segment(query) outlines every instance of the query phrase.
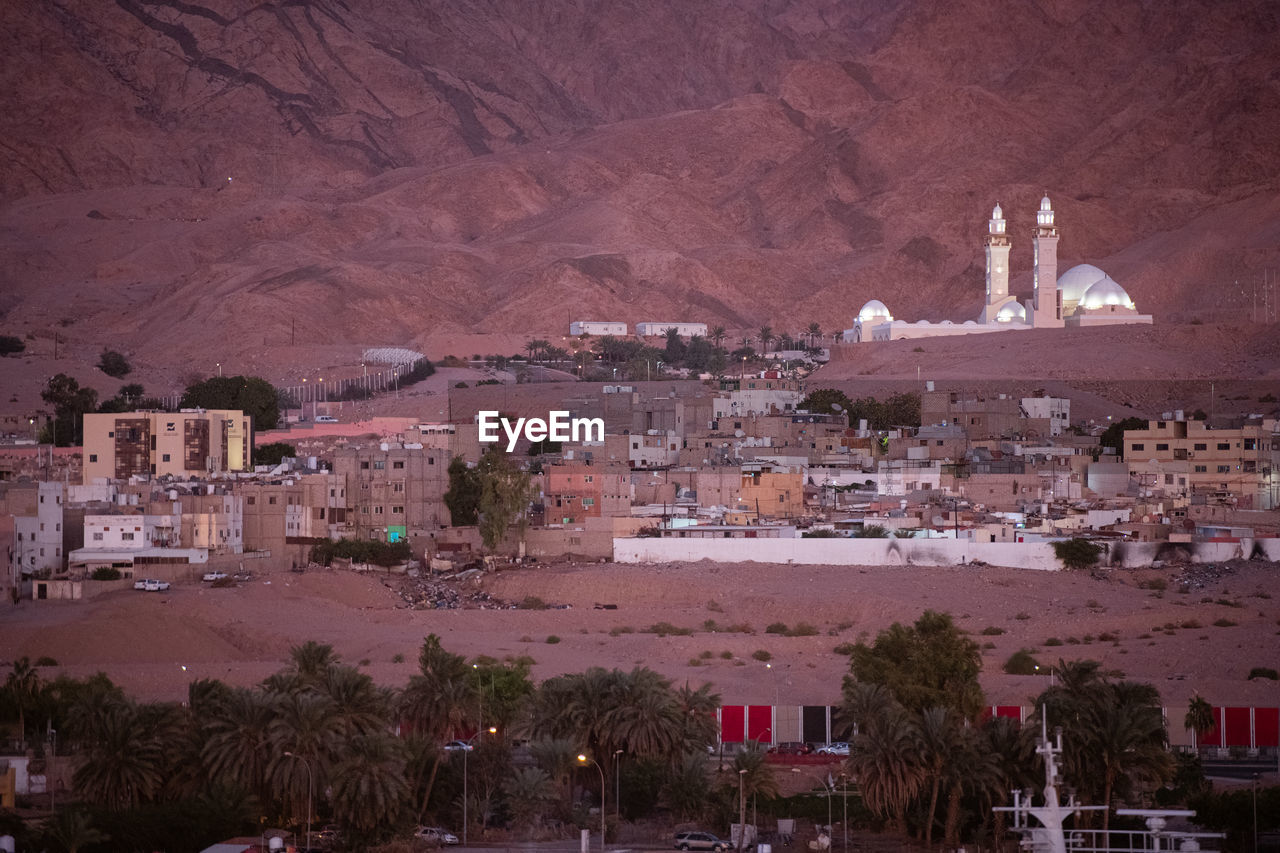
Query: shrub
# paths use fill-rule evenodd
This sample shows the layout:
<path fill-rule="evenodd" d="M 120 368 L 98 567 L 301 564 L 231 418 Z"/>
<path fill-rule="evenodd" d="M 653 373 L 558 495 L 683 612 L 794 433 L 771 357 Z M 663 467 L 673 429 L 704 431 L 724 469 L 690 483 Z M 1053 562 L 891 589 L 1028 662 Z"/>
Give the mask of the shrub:
<path fill-rule="evenodd" d="M 728 650 L 724 650 L 719 655 L 721 659 L 726 660 L 733 660 L 733 655 L 732 651 Z"/>
<path fill-rule="evenodd" d="M 1021 621 L 1026 621 L 1031 619 L 1031 615 L 1024 611 L 1017 613 L 1014 617 L 1015 619 Z"/>
<path fill-rule="evenodd" d="M 549 608 L 546 602 L 539 597 L 535 596 L 527 596 L 517 605 L 517 609 L 532 610 L 545 610 Z"/>
<path fill-rule="evenodd" d="M 1138 588 L 1156 591 L 1165 591 L 1167 588 L 1167 582 L 1162 578 L 1156 578 L 1142 581 L 1138 584 Z"/>
<path fill-rule="evenodd" d="M 694 633 L 693 629 L 675 626 L 668 622 L 663 621 L 654 624 L 643 630 L 646 633 L 652 633 L 664 637 L 668 635 L 685 636 L 691 635 Z"/>
<path fill-rule="evenodd" d="M 108 375 L 117 378 L 122 378 L 131 372 L 131 367 L 123 354 L 113 350 L 103 350 L 97 367 Z"/>
<path fill-rule="evenodd" d="M 820 529 L 802 532 L 802 538 L 843 538 L 841 534 L 836 531 L 831 529 L 824 528 Z"/>
<path fill-rule="evenodd" d="M 557 635 L 552 634 L 546 637 L 545 644 L 557 644 L 561 642 L 561 638 Z"/>
<path fill-rule="evenodd" d="M 392 657 L 391 662 L 394 664 L 399 664 L 404 662 L 405 658 L 402 653 L 397 653 Z"/>
<path fill-rule="evenodd" d="M 1238 623 L 1232 620 L 1225 618 L 1220 618 L 1213 623 L 1214 626 L 1219 627 L 1234 627 L 1238 625 Z"/>
<path fill-rule="evenodd" d="M 369 666 L 372 661 L 368 658 L 363 658 L 358 662 L 358 666 L 365 667 Z"/>
<path fill-rule="evenodd" d="M 1052 542 L 1052 545 L 1056 556 L 1067 569 L 1087 569 L 1096 564 L 1102 547 L 1086 539 L 1074 538 L 1069 540 Z"/>
<path fill-rule="evenodd" d="M 121 579 L 121 573 L 118 569 L 111 567 L 99 567 L 94 569 L 90 576 L 92 580 L 99 581 L 113 581 Z"/>
<path fill-rule="evenodd" d="M 404 540 L 392 543 L 386 543 L 373 540 L 341 539 L 336 541 L 328 541 L 312 546 L 310 560 L 329 567 L 334 558 L 346 558 L 358 563 L 370 563 L 388 568 L 411 558 L 411 550 L 408 542 Z"/>
<path fill-rule="evenodd" d="M 728 633 L 745 633 L 750 634 L 755 632 L 750 623 L 735 623 L 725 626 L 722 630 Z"/>
<path fill-rule="evenodd" d="M 833 652 L 838 655 L 847 656 L 851 655 L 856 647 L 856 644 L 851 642 L 838 644 L 833 650 Z"/>
<path fill-rule="evenodd" d="M 715 654 L 710 650 L 705 650 L 700 653 L 699 657 L 702 659 L 711 659 Z"/>
<path fill-rule="evenodd" d="M 758 661 L 767 662 L 772 660 L 772 654 L 766 650 L 760 649 L 752 652 L 752 658 Z"/>
<path fill-rule="evenodd" d="M 1112 632 L 1103 632 L 1098 637 L 1099 642 L 1113 642 L 1119 639 L 1118 633 Z"/>
<path fill-rule="evenodd" d="M 772 634 L 780 634 L 784 635 L 788 633 L 788 628 L 786 624 L 781 622 L 776 622 L 768 625 L 765 629 L 765 633 Z"/>
<path fill-rule="evenodd" d="M 1187 629 L 1197 629 L 1203 627 L 1201 623 L 1198 620 L 1192 619 L 1183 622 L 1180 627 Z"/>
<path fill-rule="evenodd" d="M 1263 678 L 1275 681 L 1280 679 L 1280 675 L 1275 668 L 1265 667 L 1253 667 L 1248 674 L 1248 679 L 1251 680 L 1258 678 Z"/>
<path fill-rule="evenodd" d="M 469 387 L 467 382 L 463 381 L 458 381 L 452 386 L 456 389 L 465 389 Z"/>
<path fill-rule="evenodd" d="M 274 466 L 280 464 L 285 457 L 296 457 L 297 451 L 293 445 L 283 442 L 275 442 L 254 447 L 253 460 L 255 465 L 263 465 Z"/>
<path fill-rule="evenodd" d="M 723 613 L 723 608 L 719 602 L 715 600 L 709 600 L 706 605 L 706 608 L 710 611 L 718 613 Z"/>
<path fill-rule="evenodd" d="M 25 351 L 25 344 L 19 337 L 4 335 L 0 335 L 0 357 Z"/>
<path fill-rule="evenodd" d="M 609 631 L 610 636 L 616 637 L 620 635 L 634 633 L 634 629 L 630 626 L 616 626 Z"/>
<path fill-rule="evenodd" d="M 1043 645 L 1048 646 L 1063 646 L 1063 641 L 1056 637 L 1051 637 L 1046 639 L 1043 643 Z"/>
<path fill-rule="evenodd" d="M 1028 649 L 1022 649 L 1010 656 L 1003 666 L 1004 670 L 1007 674 L 1018 675 L 1036 675 L 1038 663 Z"/>
<path fill-rule="evenodd" d="M 34 661 L 34 666 L 39 667 L 55 667 L 59 665 L 56 659 L 48 656 L 40 656 Z M 1274 670 L 1271 670 L 1273 680 L 1275 676 Z"/>
<path fill-rule="evenodd" d="M 998 636 L 1006 633 L 1005 629 L 995 626 L 987 626 L 981 630 L 980 634 L 984 636 Z"/>
<path fill-rule="evenodd" d="M 788 636 L 796 637 L 815 636 L 819 633 L 818 629 L 814 626 L 805 622 L 800 622 L 788 632 Z"/>

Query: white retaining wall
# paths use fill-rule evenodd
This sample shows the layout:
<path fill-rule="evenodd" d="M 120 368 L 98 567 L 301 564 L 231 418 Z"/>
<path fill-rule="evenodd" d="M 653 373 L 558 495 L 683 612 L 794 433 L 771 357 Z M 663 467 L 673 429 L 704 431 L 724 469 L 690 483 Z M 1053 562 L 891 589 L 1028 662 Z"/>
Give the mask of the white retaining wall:
<path fill-rule="evenodd" d="M 946 539 L 919 540 L 828 538 L 803 539 L 687 538 L 614 538 L 614 561 L 621 563 L 691 562 L 706 559 L 718 562 L 756 562 L 785 564 L 894 566 L 899 565 L 943 566 L 979 562 L 1006 567 L 1052 571 L 1062 568 L 1049 542 L 985 543 Z M 1156 560 L 1207 563 L 1252 557 L 1256 542 L 1266 559 L 1280 562 L 1280 539 L 1242 539 L 1237 542 L 1208 542 L 1186 543 L 1145 542 L 1110 543 L 1100 560 L 1100 564 L 1126 568 L 1149 566 Z"/>

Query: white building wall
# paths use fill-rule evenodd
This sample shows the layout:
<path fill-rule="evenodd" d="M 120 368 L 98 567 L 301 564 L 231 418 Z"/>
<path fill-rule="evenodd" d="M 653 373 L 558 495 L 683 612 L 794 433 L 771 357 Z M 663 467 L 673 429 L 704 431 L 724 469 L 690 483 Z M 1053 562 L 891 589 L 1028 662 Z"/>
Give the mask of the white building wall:
<path fill-rule="evenodd" d="M 46 571 L 54 572 L 61 571 L 65 563 L 65 556 L 62 552 L 64 488 L 61 482 L 42 482 L 38 484 L 37 511 L 36 516 L 14 516 L 16 537 L 14 559 L 23 574 Z"/>
<path fill-rule="evenodd" d="M 627 324 L 623 322 L 603 321 L 572 321 L 570 325 L 570 335 L 591 335 L 596 336 L 611 335 L 618 336 L 627 334 Z"/>
<path fill-rule="evenodd" d="M 1022 408 L 1028 418 L 1050 420 L 1051 426 L 1050 436 L 1056 436 L 1062 434 L 1070 424 L 1070 400 L 1066 398 L 1044 397 L 1022 398 L 1021 403 Z"/>
<path fill-rule="evenodd" d="M 679 336 L 688 338 L 695 335 L 703 337 L 707 337 L 708 329 L 706 323 L 654 322 L 642 322 L 637 324 L 637 334 L 641 336 L 649 336 L 654 337 L 666 335 L 666 329 L 675 328 Z"/>
<path fill-rule="evenodd" d="M 181 515 L 138 515 L 85 515 L 85 550 L 112 549 L 141 549 L 151 547 L 178 547 Z"/>

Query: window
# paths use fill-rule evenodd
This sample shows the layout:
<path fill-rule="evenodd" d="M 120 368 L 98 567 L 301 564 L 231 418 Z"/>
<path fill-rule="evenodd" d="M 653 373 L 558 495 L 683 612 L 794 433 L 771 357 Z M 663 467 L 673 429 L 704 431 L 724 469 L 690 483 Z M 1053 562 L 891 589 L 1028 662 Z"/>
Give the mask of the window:
<path fill-rule="evenodd" d="M 1144 443 L 1135 443 L 1131 446 L 1133 451 L 1144 451 L 1145 447 Z"/>
<path fill-rule="evenodd" d="M 1207 465 L 1196 465 L 1193 470 L 1197 473 L 1207 473 Z"/>
<path fill-rule="evenodd" d="M 584 507 L 590 507 L 594 505 L 594 498 L 583 498 L 582 503 Z"/>
<path fill-rule="evenodd" d="M 1156 423 L 1158 429 L 1166 429 L 1168 424 L 1164 421 L 1160 421 Z"/>
<path fill-rule="evenodd" d="M 1230 450 L 1230 442 L 1218 442 L 1217 445 L 1217 450 Z"/>
<path fill-rule="evenodd" d="M 256 502 L 256 496 L 247 496 L 246 501 L 247 505 L 253 506 Z"/>
<path fill-rule="evenodd" d="M 94 532 L 92 535 L 92 541 L 103 541 L 104 536 L 102 532 Z"/>
<path fill-rule="evenodd" d="M 167 463 L 171 461 L 170 458 L 170 454 L 165 453 L 167 454 L 162 454 L 162 461 Z"/>
<path fill-rule="evenodd" d="M 1244 439 L 1244 450 L 1256 450 L 1256 439 Z"/>
<path fill-rule="evenodd" d="M 1157 451 L 1168 451 L 1169 447 L 1168 443 L 1157 443 L 1156 448 Z"/>
<path fill-rule="evenodd" d="M 1164 477 L 1164 481 L 1166 485 L 1173 485 L 1173 474 L 1165 474 Z"/>
<path fill-rule="evenodd" d="M 392 514 L 403 514 L 405 509 L 401 506 L 392 506 Z"/>
<path fill-rule="evenodd" d="M 122 540 L 127 541 L 134 541 L 134 533 L 130 532 L 123 532 L 121 535 Z"/>
<path fill-rule="evenodd" d="M 393 464 L 393 469 L 399 470 L 404 468 L 404 461 L 394 461 Z"/>
<path fill-rule="evenodd" d="M 368 470 L 370 466 L 368 461 L 361 461 L 360 466 L 361 470 Z"/>
<path fill-rule="evenodd" d="M 396 482 L 393 486 L 393 491 L 398 493 L 404 491 L 404 482 Z"/>
<path fill-rule="evenodd" d="M 1230 473 L 1230 465 L 1217 465 L 1217 473 Z"/>
<path fill-rule="evenodd" d="M 1194 443 L 1194 450 L 1199 451 L 1203 451 L 1207 450 L 1207 443 Z"/>
<path fill-rule="evenodd" d="M 385 470 L 385 460 L 378 460 L 373 463 L 374 470 Z"/>
<path fill-rule="evenodd" d="M 383 506 L 379 505 L 374 507 L 374 514 L 379 515 L 383 514 Z"/>
<path fill-rule="evenodd" d="M 98 460 L 97 454 L 90 454 L 89 459 L 90 463 L 96 463 Z"/>

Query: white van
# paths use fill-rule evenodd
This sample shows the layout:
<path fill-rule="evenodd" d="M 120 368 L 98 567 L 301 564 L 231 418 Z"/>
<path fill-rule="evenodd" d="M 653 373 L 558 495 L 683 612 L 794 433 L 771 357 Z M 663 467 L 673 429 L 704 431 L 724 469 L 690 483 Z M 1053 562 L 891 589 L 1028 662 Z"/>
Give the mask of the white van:
<path fill-rule="evenodd" d="M 317 415 L 315 418 L 315 422 L 320 423 L 338 423 L 339 421 L 336 417 L 329 415 Z"/>

